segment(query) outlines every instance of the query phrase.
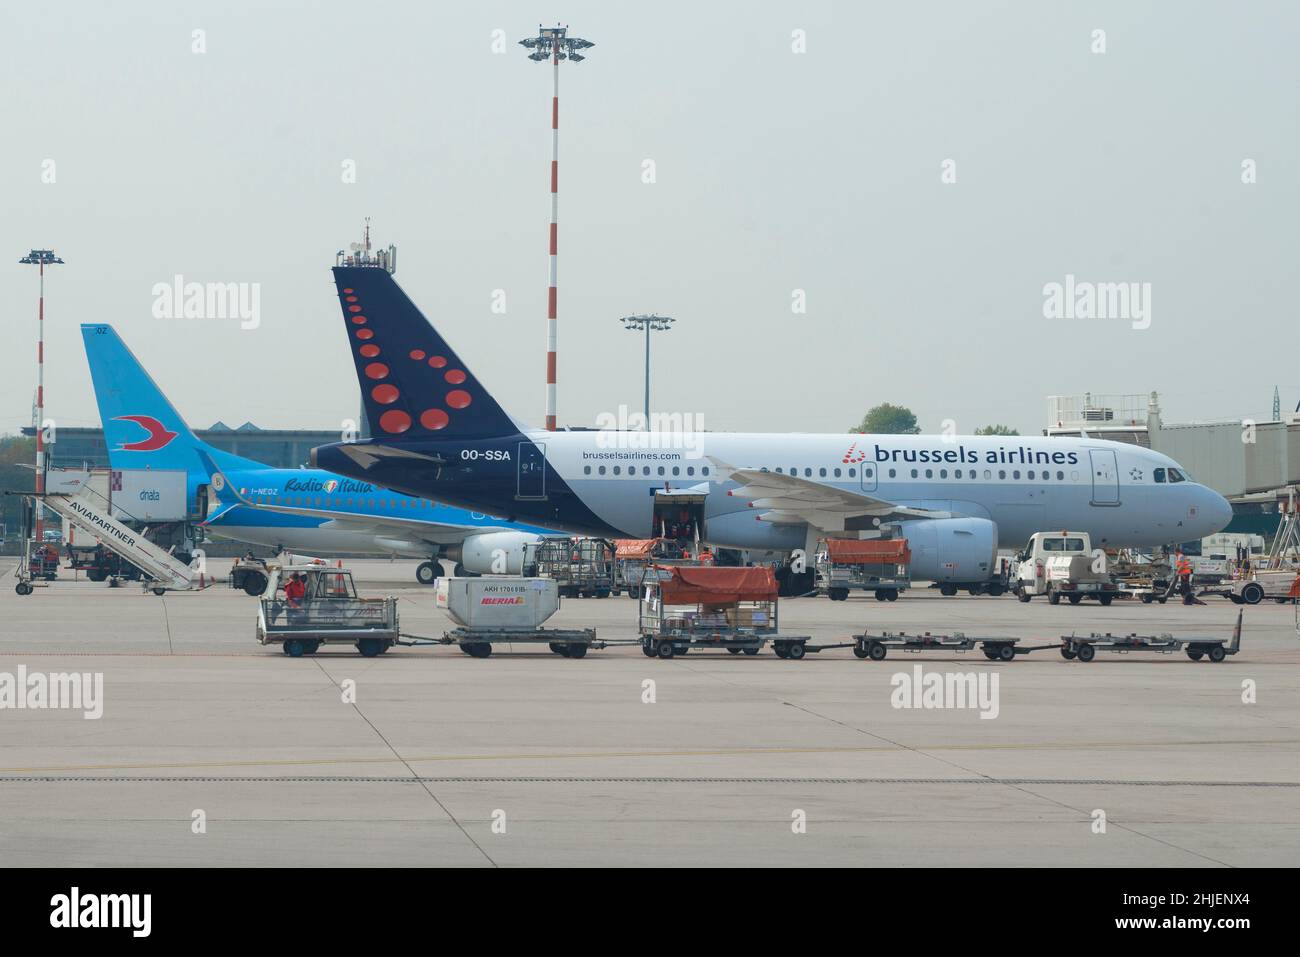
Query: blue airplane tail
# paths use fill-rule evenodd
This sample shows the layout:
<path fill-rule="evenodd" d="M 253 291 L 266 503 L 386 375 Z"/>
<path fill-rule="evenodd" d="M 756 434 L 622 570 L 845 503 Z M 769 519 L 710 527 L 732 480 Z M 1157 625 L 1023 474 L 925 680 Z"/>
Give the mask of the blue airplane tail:
<path fill-rule="evenodd" d="M 516 434 L 520 430 L 384 268 L 355 266 L 333 268 L 340 305 L 372 435 L 384 444 L 422 438 L 490 437 Z"/>
<path fill-rule="evenodd" d="M 213 448 L 195 435 L 111 325 L 102 324 L 82 324 L 83 338 L 111 466 L 116 469 L 184 470 L 188 473 L 204 474 L 204 466 L 197 453 L 201 449 L 224 469 L 265 469 L 263 464 Z"/>

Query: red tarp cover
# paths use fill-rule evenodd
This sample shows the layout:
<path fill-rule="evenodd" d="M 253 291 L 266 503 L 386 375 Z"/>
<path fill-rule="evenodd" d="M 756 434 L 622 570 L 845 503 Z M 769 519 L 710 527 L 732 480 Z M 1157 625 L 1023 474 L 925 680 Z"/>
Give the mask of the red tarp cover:
<path fill-rule="evenodd" d="M 1300 577 L 1297 578 L 1290 587 L 1288 595 L 1292 598 L 1300 598 Z"/>
<path fill-rule="evenodd" d="M 621 559 L 626 558 L 649 558 L 658 539 L 648 539 L 644 540 L 632 539 L 619 539 L 614 541 L 616 549 L 616 557 Z"/>
<path fill-rule="evenodd" d="M 772 569 L 766 566 L 752 567 L 694 567 L 670 566 L 671 577 L 661 583 L 661 596 L 664 604 L 693 604 L 697 603 L 726 604 L 742 601 L 762 601 L 776 599 L 778 588 Z"/>
<path fill-rule="evenodd" d="M 828 556 L 831 562 L 845 564 L 894 562 L 900 564 L 910 564 L 910 555 L 907 539 L 877 539 L 867 540 L 845 539 L 826 539 Z"/>

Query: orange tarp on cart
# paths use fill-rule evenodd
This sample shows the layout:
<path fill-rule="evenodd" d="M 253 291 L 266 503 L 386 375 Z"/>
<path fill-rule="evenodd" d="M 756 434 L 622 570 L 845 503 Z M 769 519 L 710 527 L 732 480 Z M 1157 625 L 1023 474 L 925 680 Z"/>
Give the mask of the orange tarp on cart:
<path fill-rule="evenodd" d="M 658 539 L 618 539 L 614 541 L 616 552 L 616 557 L 621 559 L 626 558 L 641 559 L 650 557 Z"/>
<path fill-rule="evenodd" d="M 831 562 L 841 564 L 886 563 L 909 564 L 911 555 L 907 539 L 874 539 L 868 540 L 846 539 L 826 539 L 827 553 Z"/>
<path fill-rule="evenodd" d="M 778 593 L 777 583 L 771 567 L 692 567 L 672 566 L 665 569 L 671 571 L 671 577 L 660 583 L 663 604 L 691 604 L 696 603 L 725 604 L 743 601 L 765 601 L 775 599 Z"/>

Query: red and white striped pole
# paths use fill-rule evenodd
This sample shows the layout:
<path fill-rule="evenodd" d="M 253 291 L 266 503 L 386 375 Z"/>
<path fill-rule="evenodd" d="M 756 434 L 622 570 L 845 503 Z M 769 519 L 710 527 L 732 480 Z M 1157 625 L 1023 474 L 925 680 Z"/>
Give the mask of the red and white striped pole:
<path fill-rule="evenodd" d="M 34 511 L 34 533 L 38 544 L 43 544 L 44 531 L 43 514 L 43 503 L 40 497 L 45 492 L 45 462 L 43 373 L 44 355 L 44 266 L 48 264 L 60 264 L 64 262 L 50 250 L 31 250 L 27 256 L 18 261 L 23 264 L 36 264 L 39 268 L 38 333 L 37 354 L 37 385 L 35 409 L 36 466 L 35 491 L 38 497 Z"/>
<path fill-rule="evenodd" d="M 43 293 L 44 257 L 39 264 L 38 334 L 37 363 L 38 371 L 36 401 L 36 466 L 35 489 L 37 496 L 35 510 L 34 535 L 39 546 L 44 542 L 43 516 L 44 508 L 42 496 L 45 490 L 45 453 L 43 433 L 44 432 L 43 361 L 44 328 L 43 321 Z"/>
<path fill-rule="evenodd" d="M 586 58 L 581 51 L 595 45 L 588 40 L 568 36 L 568 27 L 557 24 L 553 29 L 539 25 L 538 36 L 522 39 L 519 44 L 530 50 L 529 59 L 538 62 L 551 61 L 553 70 L 551 185 L 551 214 L 549 234 L 549 247 L 545 421 L 545 429 L 553 432 L 557 427 L 557 380 L 558 302 L 558 188 L 559 70 L 561 61 L 580 62 Z"/>
<path fill-rule="evenodd" d="M 558 102 L 560 45 L 555 43 L 552 54 L 553 70 L 551 196 L 551 215 L 549 233 L 549 268 L 545 416 L 545 429 L 555 432 L 557 421 L 556 375 L 557 371 L 557 286 L 558 220 L 558 127 L 559 111 Z"/>

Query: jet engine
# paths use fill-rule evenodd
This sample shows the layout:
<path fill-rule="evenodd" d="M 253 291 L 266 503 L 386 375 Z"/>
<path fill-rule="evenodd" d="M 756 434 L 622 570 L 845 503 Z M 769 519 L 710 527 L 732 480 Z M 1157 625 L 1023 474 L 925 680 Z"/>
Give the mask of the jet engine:
<path fill-rule="evenodd" d="M 913 579 L 941 582 L 979 583 L 987 581 L 996 574 L 997 527 L 994 522 L 981 518 L 912 519 L 898 524 L 900 534 L 907 539 L 912 557 L 911 572 Z"/>
<path fill-rule="evenodd" d="M 523 570 L 525 546 L 541 540 L 538 534 L 510 531 L 493 531 L 471 535 L 459 544 L 448 546 L 443 552 L 443 557 L 462 565 L 466 571 L 476 574 L 511 575 L 521 575 Z"/>

